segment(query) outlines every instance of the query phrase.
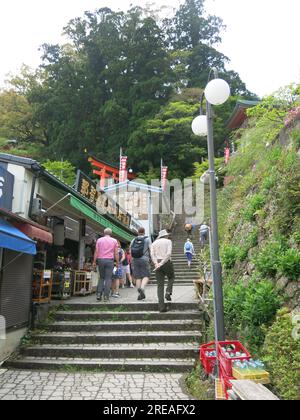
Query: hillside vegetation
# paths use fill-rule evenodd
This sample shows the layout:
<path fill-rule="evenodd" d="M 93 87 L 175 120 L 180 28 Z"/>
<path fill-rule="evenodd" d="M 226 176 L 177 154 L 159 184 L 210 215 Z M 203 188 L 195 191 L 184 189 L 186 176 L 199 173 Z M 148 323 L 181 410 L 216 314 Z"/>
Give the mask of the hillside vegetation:
<path fill-rule="evenodd" d="M 295 314 L 300 312 L 300 139 L 300 126 L 299 89 L 292 88 L 275 97 L 264 100 L 262 104 L 250 111 L 248 126 L 233 135 L 239 149 L 226 168 L 225 186 L 219 193 L 219 207 L 221 250 L 224 273 L 225 312 L 228 337 L 239 338 L 256 355 L 264 358 L 272 375 L 272 381 L 275 391 L 280 397 L 288 399 L 300 399 L 300 342 L 295 335 L 297 331 Z"/>

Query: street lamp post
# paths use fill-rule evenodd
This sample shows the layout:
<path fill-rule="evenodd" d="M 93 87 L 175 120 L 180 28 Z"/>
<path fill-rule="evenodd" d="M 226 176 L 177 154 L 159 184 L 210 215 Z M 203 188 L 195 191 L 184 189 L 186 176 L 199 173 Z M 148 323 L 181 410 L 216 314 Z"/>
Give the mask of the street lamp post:
<path fill-rule="evenodd" d="M 226 81 L 218 78 L 218 74 L 216 69 L 212 69 L 209 76 L 209 81 L 201 98 L 200 115 L 193 120 L 192 129 L 195 135 L 202 136 L 207 135 L 209 165 L 210 187 L 211 226 L 210 232 L 211 246 L 211 260 L 214 297 L 215 331 L 216 341 L 225 341 L 224 305 L 223 300 L 222 273 L 222 268 L 220 260 L 218 227 L 217 208 L 217 195 L 214 153 L 213 124 L 213 116 L 212 105 L 220 105 L 226 102 L 230 95 L 230 88 Z M 206 116 L 203 115 L 203 104 L 204 96 L 206 99 Z M 214 75 L 214 79 L 210 81 L 212 75 Z"/>

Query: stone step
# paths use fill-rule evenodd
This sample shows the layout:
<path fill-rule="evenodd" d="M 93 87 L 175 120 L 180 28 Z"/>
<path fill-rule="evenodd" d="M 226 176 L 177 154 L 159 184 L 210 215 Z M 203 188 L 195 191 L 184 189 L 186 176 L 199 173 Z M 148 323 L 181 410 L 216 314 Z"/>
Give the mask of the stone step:
<path fill-rule="evenodd" d="M 187 273 L 186 275 L 182 274 L 177 275 L 175 271 L 175 283 L 177 279 L 177 281 L 181 281 L 190 280 L 191 282 L 196 279 L 200 278 L 202 276 L 199 273 L 190 275 Z M 151 276 L 150 280 L 156 280 L 156 277 L 152 278 Z M 165 281 L 167 281 L 167 278 L 165 278 Z"/>
<path fill-rule="evenodd" d="M 174 248 L 172 250 L 172 255 L 185 255 L 185 250 L 183 245 L 182 247 Z M 198 248 L 194 249 L 196 255 L 200 255 L 201 253 L 201 249 L 196 249 Z"/>
<path fill-rule="evenodd" d="M 198 276 L 190 277 L 184 276 L 186 277 L 179 278 L 175 276 L 175 285 L 178 286 L 183 286 L 187 284 L 191 286 L 194 284 L 194 280 L 196 280 L 200 277 Z M 151 281 L 151 285 L 156 285 L 157 283 L 156 279 L 154 278 L 155 279 L 150 279 Z M 165 280 L 166 282 L 168 281 L 166 280 Z"/>
<path fill-rule="evenodd" d="M 97 302 L 95 297 L 95 303 L 73 303 L 72 301 L 68 301 L 64 307 L 67 311 L 97 311 L 100 307 L 102 311 L 103 310 L 112 311 L 116 312 L 124 310 L 131 312 L 138 311 L 136 312 L 157 311 L 158 307 L 158 303 L 149 303 L 144 301 L 133 303 L 113 303 L 111 302 L 106 304 Z M 170 310 L 175 311 L 191 311 L 200 309 L 198 303 L 188 303 L 172 302 L 170 306 Z"/>
<path fill-rule="evenodd" d="M 180 249 L 173 249 L 172 252 L 172 256 L 177 256 L 186 255 L 185 251 L 184 253 L 184 249 L 183 247 Z M 195 252 L 196 255 L 194 256 L 198 256 L 200 255 L 200 251 L 199 253 L 196 249 Z"/>
<path fill-rule="evenodd" d="M 91 312 L 87 311 L 62 311 L 54 314 L 54 319 L 60 321 L 76 320 L 78 321 L 91 320 L 96 320 L 100 322 L 110 320 L 115 321 L 150 320 L 170 320 L 199 319 L 200 314 L 196 311 L 170 312 L 164 313 L 160 313 L 156 311 L 132 312 L 100 311 Z"/>
<path fill-rule="evenodd" d="M 186 244 L 184 244 L 177 246 L 173 246 L 172 251 L 174 253 L 179 252 L 183 253 L 185 249 L 184 246 Z M 194 250 L 197 254 L 201 252 L 201 248 L 199 245 L 199 247 L 194 245 Z"/>
<path fill-rule="evenodd" d="M 59 333 L 44 333 L 38 334 L 33 337 L 33 342 L 36 344 L 109 344 L 116 343 L 114 344 L 129 343 L 160 343 L 164 342 L 169 343 L 194 342 L 200 342 L 201 338 L 201 332 L 194 330 L 190 331 L 174 331 L 165 332 L 167 331 L 143 332 L 119 332 L 91 333 L 83 332 L 69 333 L 65 332 Z"/>
<path fill-rule="evenodd" d="M 65 321 L 55 322 L 49 325 L 41 325 L 40 328 L 42 331 L 59 332 L 79 333 L 80 332 L 114 332 L 118 331 L 127 332 L 138 332 L 161 331 L 180 331 L 201 330 L 202 328 L 201 314 L 198 320 L 186 320 L 144 321 L 134 321 L 102 322 L 101 323 L 93 321 L 85 322 L 70 322 Z"/>
<path fill-rule="evenodd" d="M 188 281 L 191 285 L 193 282 L 193 280 L 200 278 L 200 275 L 176 275 L 176 272 L 175 274 L 175 283 Z M 152 285 L 152 280 L 155 281 L 156 281 L 156 278 L 150 279 Z M 167 280 L 168 279 L 165 279 L 165 283 Z"/>
<path fill-rule="evenodd" d="M 175 280 L 175 283 L 173 283 L 177 286 L 193 286 L 194 284 L 194 280 L 196 279 L 188 279 L 186 280 Z M 151 285 L 156 286 L 157 286 L 157 284 L 156 280 L 152 280 L 154 281 L 151 281 Z"/>
<path fill-rule="evenodd" d="M 175 255 L 173 254 L 171 258 L 172 258 L 173 263 L 176 262 L 185 262 L 187 261 L 187 257 L 181 253 L 182 254 Z M 198 261 L 198 259 L 195 255 L 193 258 L 194 263 L 196 261 Z"/>
<path fill-rule="evenodd" d="M 158 359 L 154 358 L 140 359 L 91 359 L 55 358 L 47 358 L 47 359 L 31 357 L 23 357 L 16 360 L 10 360 L 4 365 L 8 368 L 27 370 L 42 370 L 69 371 L 73 369 L 75 371 L 93 371 L 98 373 L 103 372 L 115 372 L 116 374 L 120 372 L 167 373 L 183 373 L 191 371 L 195 364 L 195 358 L 185 359 Z"/>
<path fill-rule="evenodd" d="M 184 263 L 173 263 L 174 268 L 176 272 L 191 272 L 191 273 L 195 272 L 199 273 L 199 268 L 195 263 L 191 265 L 191 268 L 188 267 L 188 264 L 186 260 Z"/>
<path fill-rule="evenodd" d="M 73 345 L 37 345 L 30 347 L 23 348 L 21 355 L 27 357 L 31 357 L 46 358 L 50 357 L 59 358 L 63 357 L 68 358 L 95 359 L 107 358 L 121 359 L 162 358 L 182 359 L 196 357 L 199 351 L 199 345 L 195 343 L 158 343 L 142 344 L 126 343 L 117 345 L 113 344 L 93 345 L 71 344 Z"/>
<path fill-rule="evenodd" d="M 199 278 L 201 276 L 199 272 L 190 272 L 187 268 L 185 272 L 176 272 L 176 269 L 175 272 L 175 279 L 182 278 L 180 279 L 184 279 L 183 280 L 188 278 L 192 279 Z M 154 279 L 156 279 L 156 277 L 153 278 Z M 151 278 L 152 280 L 152 276 Z"/>
<path fill-rule="evenodd" d="M 181 271 L 175 270 L 175 274 L 177 278 L 180 277 L 195 277 L 193 276 L 199 277 L 200 274 L 199 271 L 195 270 L 189 270 L 187 266 L 185 270 L 179 270 Z"/>
<path fill-rule="evenodd" d="M 175 283 L 174 281 L 175 286 L 192 286 L 194 285 L 194 281 L 195 281 L 198 279 L 195 277 L 192 278 L 176 279 L 175 278 Z M 151 285 L 153 286 L 157 286 L 157 282 L 154 278 L 152 281 L 151 279 Z M 167 281 L 166 279 L 166 283 L 167 285 Z"/>

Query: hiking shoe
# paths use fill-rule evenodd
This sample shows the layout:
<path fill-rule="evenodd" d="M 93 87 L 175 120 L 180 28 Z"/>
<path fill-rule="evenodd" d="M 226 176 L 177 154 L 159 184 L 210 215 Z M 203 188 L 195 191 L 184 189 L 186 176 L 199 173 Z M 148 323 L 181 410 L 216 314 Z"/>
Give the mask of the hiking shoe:
<path fill-rule="evenodd" d="M 159 311 L 160 313 L 164 313 L 168 312 L 168 309 L 166 305 L 162 306 L 159 306 Z"/>
<path fill-rule="evenodd" d="M 170 293 L 166 293 L 165 298 L 168 302 L 171 302 L 172 300 L 172 295 Z"/>
<path fill-rule="evenodd" d="M 103 301 L 107 303 L 109 302 L 109 297 L 104 297 Z"/>
<path fill-rule="evenodd" d="M 143 289 L 139 288 L 138 291 L 139 294 L 138 299 L 140 301 L 146 299 L 146 297 L 145 293 Z"/>
<path fill-rule="evenodd" d="M 120 294 L 116 293 L 114 294 L 112 294 L 112 298 L 120 298 Z"/>
<path fill-rule="evenodd" d="M 102 301 L 102 294 L 98 295 L 97 296 L 97 301 Z"/>

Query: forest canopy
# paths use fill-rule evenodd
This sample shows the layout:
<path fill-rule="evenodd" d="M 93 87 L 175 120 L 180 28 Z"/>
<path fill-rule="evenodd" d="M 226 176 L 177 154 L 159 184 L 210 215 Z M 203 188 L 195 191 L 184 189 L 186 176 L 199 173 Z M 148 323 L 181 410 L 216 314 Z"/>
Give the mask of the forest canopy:
<path fill-rule="evenodd" d="M 255 96 L 247 88 L 236 72 L 227 70 L 229 59 L 217 50 L 225 26 L 219 17 L 208 15 L 205 10 L 205 0 L 186 0 L 171 17 L 163 18 L 159 11 L 134 6 L 126 12 L 116 12 L 108 8 L 102 8 L 71 20 L 63 30 L 70 42 L 63 45 L 41 45 L 41 65 L 34 71 L 25 66 L 20 74 L 10 79 L 8 88 L 0 93 L 0 138 L 15 139 L 20 150 L 36 146 L 35 157 L 42 161 L 47 159 L 57 161 L 63 159 L 84 170 L 90 170 L 84 150 L 112 163 L 117 164 L 120 146 L 124 150 L 134 171 L 146 174 L 159 167 L 161 158 L 168 165 L 173 176 L 190 176 L 194 170 L 194 163 L 206 158 L 206 139 L 195 137 L 191 131 L 191 122 L 199 111 L 199 99 L 206 84 L 210 68 L 214 66 L 231 85 L 232 97 L 224 106 L 215 108 L 216 117 L 215 122 L 216 152 L 222 153 L 226 136 L 225 125 L 238 97 L 250 98 Z"/>

